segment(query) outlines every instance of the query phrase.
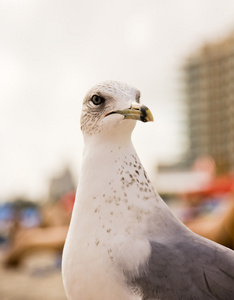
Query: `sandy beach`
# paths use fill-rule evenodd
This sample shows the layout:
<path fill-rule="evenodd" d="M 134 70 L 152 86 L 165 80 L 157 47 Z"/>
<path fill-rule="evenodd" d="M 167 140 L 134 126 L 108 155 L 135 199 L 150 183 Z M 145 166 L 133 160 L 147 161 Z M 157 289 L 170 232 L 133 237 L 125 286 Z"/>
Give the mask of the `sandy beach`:
<path fill-rule="evenodd" d="M 61 256 L 57 254 L 48 252 L 41 253 L 38 253 L 27 257 L 24 261 L 22 265 L 16 268 L 5 268 L 1 262 L 0 267 L 0 299 L 3 300 L 66 300 L 66 298 L 62 282 L 60 263 Z"/>

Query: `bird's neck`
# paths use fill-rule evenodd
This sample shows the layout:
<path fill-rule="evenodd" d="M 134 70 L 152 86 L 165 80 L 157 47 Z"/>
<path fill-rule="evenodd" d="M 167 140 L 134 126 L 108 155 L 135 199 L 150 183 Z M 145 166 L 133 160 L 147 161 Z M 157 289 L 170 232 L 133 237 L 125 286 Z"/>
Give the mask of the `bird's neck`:
<path fill-rule="evenodd" d="M 158 225 L 160 231 L 166 228 L 165 219 L 168 209 L 155 191 L 147 176 L 145 171 L 137 155 L 130 139 L 122 143 L 117 144 L 111 141 L 100 143 L 100 141 L 91 140 L 85 145 L 84 152 L 82 169 L 71 223 L 75 222 L 74 227 L 80 226 L 84 226 L 84 230 L 90 229 L 95 236 L 97 230 L 104 226 L 110 226 L 105 229 L 115 234 L 119 231 L 130 234 L 140 233 L 145 234 L 147 230 L 147 224 L 154 219 L 155 224 L 154 229 Z M 89 218 L 95 226 L 90 227 Z M 151 231 L 146 233 L 151 235 Z"/>
<path fill-rule="evenodd" d="M 124 195 L 124 191 L 131 182 L 135 181 L 134 177 L 139 177 L 139 169 L 137 172 L 136 168 L 142 168 L 141 164 L 139 160 L 130 138 L 126 139 L 119 138 L 118 140 L 111 138 L 107 140 L 103 137 L 96 139 L 90 139 L 85 142 L 82 167 L 78 191 L 78 196 L 81 194 L 86 195 L 85 199 L 81 197 L 80 201 L 87 202 L 98 203 L 103 206 L 105 206 L 108 199 L 106 197 L 111 198 L 114 194 L 118 194 L 120 196 Z M 131 174 L 133 169 L 135 174 Z M 132 194 L 127 196 L 131 198 Z M 89 193 L 89 200 L 87 198 Z M 83 190 L 84 186 L 86 190 Z M 133 179 L 129 176 L 131 175 Z M 92 200 L 96 199 L 96 201 Z"/>

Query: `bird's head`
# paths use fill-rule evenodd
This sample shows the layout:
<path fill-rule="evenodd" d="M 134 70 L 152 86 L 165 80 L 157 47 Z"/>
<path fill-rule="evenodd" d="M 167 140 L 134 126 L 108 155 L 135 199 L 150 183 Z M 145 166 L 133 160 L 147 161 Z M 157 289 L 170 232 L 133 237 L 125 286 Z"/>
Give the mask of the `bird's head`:
<path fill-rule="evenodd" d="M 144 122 L 153 121 L 153 117 L 149 109 L 145 106 L 140 104 L 140 92 L 136 89 L 124 83 L 113 81 L 106 81 L 95 86 L 89 90 L 84 99 L 81 117 L 81 129 L 84 135 L 90 135 L 97 134 L 106 135 L 108 132 L 108 136 L 113 135 L 118 132 L 127 133 L 125 134 L 131 133 L 136 123 L 136 119 Z M 123 126 L 123 130 L 119 129 Z"/>

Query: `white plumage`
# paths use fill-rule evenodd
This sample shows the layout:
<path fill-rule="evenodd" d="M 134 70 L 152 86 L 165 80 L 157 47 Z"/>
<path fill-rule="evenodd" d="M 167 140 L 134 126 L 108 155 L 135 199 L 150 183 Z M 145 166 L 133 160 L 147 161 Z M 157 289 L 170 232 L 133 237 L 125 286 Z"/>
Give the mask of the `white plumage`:
<path fill-rule="evenodd" d="M 140 94 L 138 90 L 122 83 L 110 81 L 96 86 L 89 91 L 84 99 L 81 120 L 81 126 L 84 137 L 84 146 L 83 161 L 77 193 L 70 226 L 64 249 L 62 268 L 64 286 L 69 300 L 129 300 L 152 299 L 193 299 L 188 290 L 195 292 L 195 299 L 221 299 L 218 293 L 225 299 L 234 291 L 229 282 L 233 282 L 230 265 L 234 266 L 233 255 L 231 251 L 202 238 L 189 231 L 171 212 L 155 191 L 147 176 L 131 142 L 131 134 L 137 120 L 145 121 L 152 121 L 153 117 L 147 107 L 138 105 Z M 218 265 L 210 274 L 208 266 L 221 263 L 225 271 L 218 278 L 219 283 L 226 280 L 224 291 L 213 291 L 217 278 L 208 277 L 217 271 Z M 216 253 L 220 253 L 226 263 L 216 260 L 220 258 Z M 230 272 L 230 277 L 225 278 L 224 274 Z M 186 276 L 186 282 L 182 282 Z"/>

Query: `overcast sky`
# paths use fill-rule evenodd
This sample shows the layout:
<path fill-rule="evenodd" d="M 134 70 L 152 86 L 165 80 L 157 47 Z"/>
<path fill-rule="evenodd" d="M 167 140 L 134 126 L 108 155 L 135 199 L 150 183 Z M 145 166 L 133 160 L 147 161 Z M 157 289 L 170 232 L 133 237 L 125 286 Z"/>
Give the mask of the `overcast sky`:
<path fill-rule="evenodd" d="M 140 157 L 149 173 L 158 162 L 176 160 L 186 149 L 183 107 L 181 93 L 180 68 L 187 56 L 206 42 L 214 41 L 224 36 L 234 29 L 234 0 L 121 0 L 117 1 L 103 0 L 72 0 L 0 0 L 0 201 L 17 194 L 38 197 L 46 194 L 48 178 L 61 171 L 66 164 L 70 165 L 76 177 L 81 164 L 82 148 L 82 137 L 79 127 L 79 118 L 82 99 L 87 90 L 98 82 L 110 79 L 126 82 L 141 90 L 141 102 L 149 106 L 155 117 L 155 123 L 139 123 L 133 135 L 133 141 Z"/>

